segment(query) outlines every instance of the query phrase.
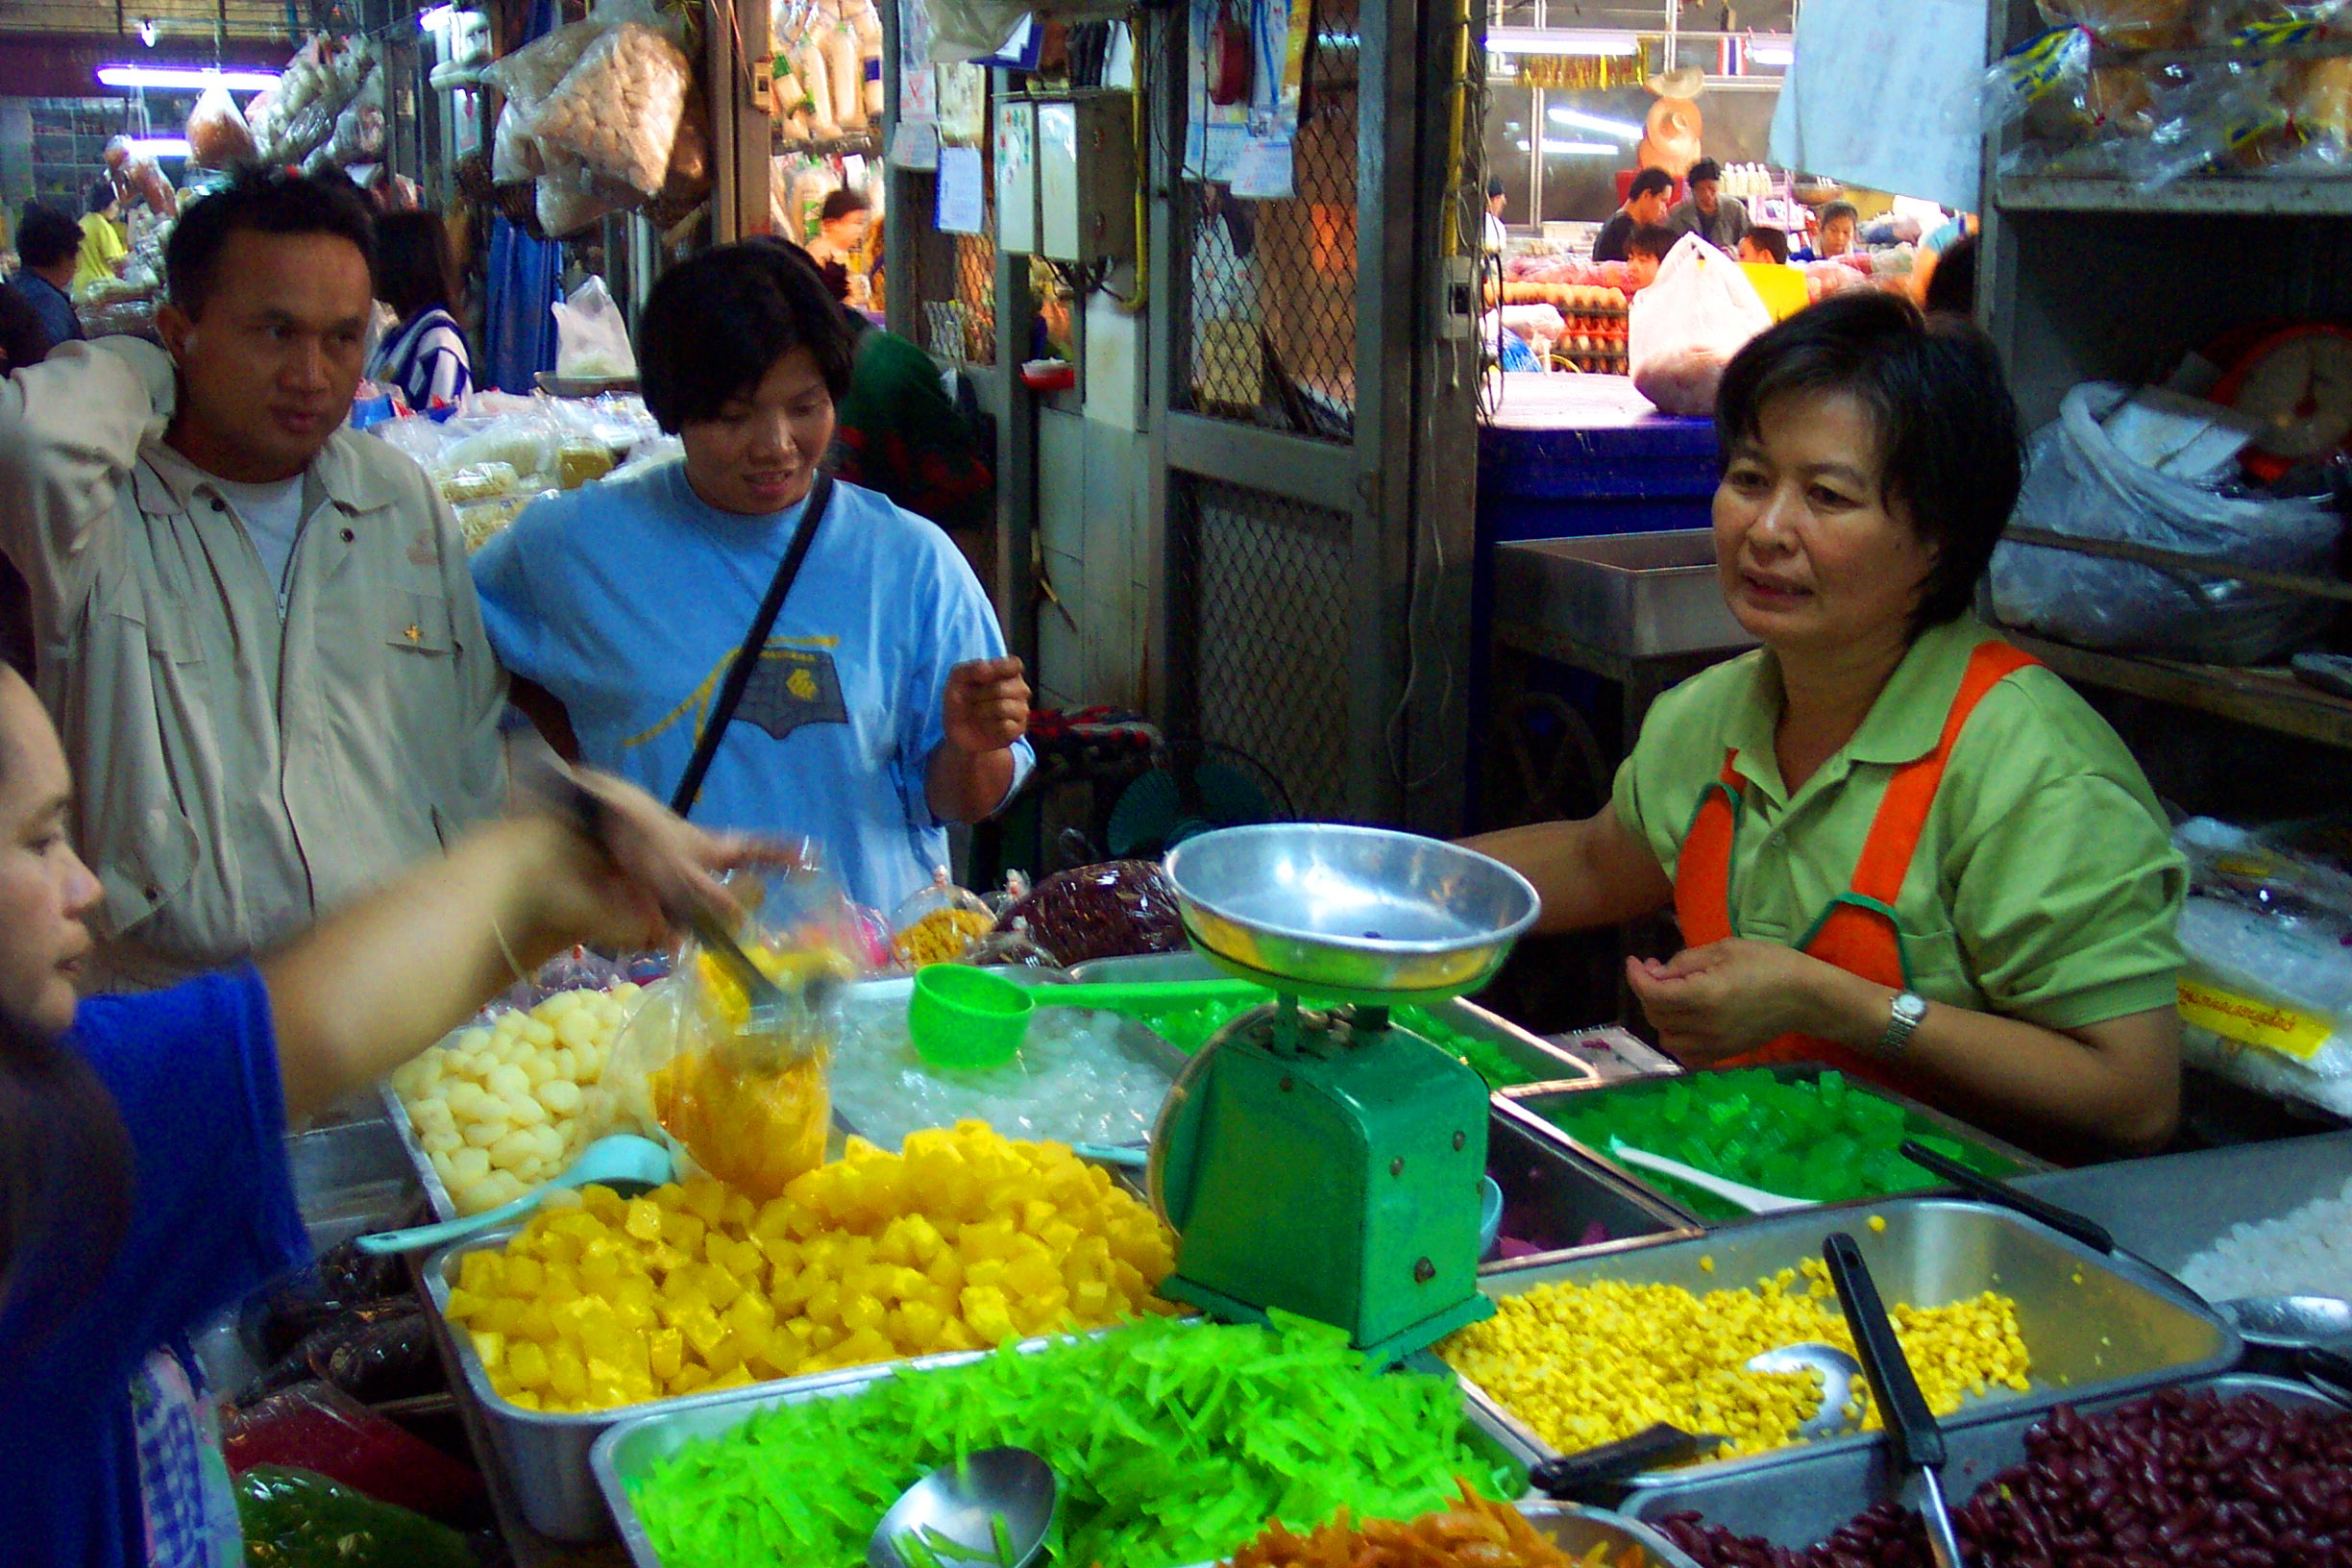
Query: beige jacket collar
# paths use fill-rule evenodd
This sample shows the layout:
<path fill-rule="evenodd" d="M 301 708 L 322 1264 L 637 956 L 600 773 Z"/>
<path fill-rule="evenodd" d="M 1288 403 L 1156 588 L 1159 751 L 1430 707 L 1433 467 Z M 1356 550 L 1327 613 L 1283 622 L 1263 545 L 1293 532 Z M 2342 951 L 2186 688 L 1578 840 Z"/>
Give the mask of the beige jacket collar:
<path fill-rule="evenodd" d="M 350 431 L 337 431 L 313 459 L 306 473 L 306 488 L 314 508 L 320 499 L 347 514 L 355 515 L 389 508 L 398 499 L 381 477 L 358 461 L 347 443 L 367 438 Z M 184 514 L 199 489 L 209 490 L 216 477 L 196 466 L 159 438 L 150 438 L 141 445 L 141 462 L 134 468 L 133 483 L 135 502 L 143 515 Z"/>

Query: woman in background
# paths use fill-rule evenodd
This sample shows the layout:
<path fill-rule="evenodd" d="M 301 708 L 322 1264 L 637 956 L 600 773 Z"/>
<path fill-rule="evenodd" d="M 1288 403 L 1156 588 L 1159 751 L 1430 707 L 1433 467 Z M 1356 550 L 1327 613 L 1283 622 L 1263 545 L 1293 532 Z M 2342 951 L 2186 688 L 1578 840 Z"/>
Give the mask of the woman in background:
<path fill-rule="evenodd" d="M 464 335 L 453 314 L 460 288 L 448 230 L 439 213 L 420 210 L 389 213 L 377 222 L 376 283 L 378 295 L 398 316 L 400 325 L 380 343 L 367 375 L 380 385 L 399 386 L 412 410 L 426 411 L 435 404 L 458 404 L 471 387 L 470 356 Z"/>

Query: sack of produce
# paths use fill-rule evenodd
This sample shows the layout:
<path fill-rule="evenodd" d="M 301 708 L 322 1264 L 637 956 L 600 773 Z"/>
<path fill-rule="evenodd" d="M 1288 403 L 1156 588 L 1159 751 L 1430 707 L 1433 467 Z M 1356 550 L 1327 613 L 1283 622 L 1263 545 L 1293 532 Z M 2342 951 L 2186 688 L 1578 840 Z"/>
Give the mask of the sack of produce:
<path fill-rule="evenodd" d="M 625 22 L 599 36 L 540 108 L 534 132 L 543 148 L 567 152 L 597 177 L 649 198 L 662 192 L 694 73 L 681 50 L 658 30 L 637 22 Z"/>
<path fill-rule="evenodd" d="M 1678 239 L 1659 267 L 1655 281 L 1634 295 L 1629 312 L 1629 359 L 1635 389 L 1668 414 L 1711 416 L 1724 366 L 1750 339 L 1773 325 L 1773 315 L 1737 263 L 1693 233 Z"/>
<path fill-rule="evenodd" d="M 2274 838 L 2199 817 L 2175 829 L 2175 844 L 2190 860 L 2192 883 L 2178 933 L 2190 965 L 2180 984 L 2185 1055 L 2193 1064 L 2265 1092 L 2352 1115 L 2352 878 L 2314 858 L 2288 851 Z"/>
<path fill-rule="evenodd" d="M 1173 891 L 1158 864 L 1128 859 L 1066 870 L 1045 878 L 1003 912 L 995 927 L 1000 933 L 1020 929 L 1067 968 L 1100 958 L 1186 950 L 1188 944 Z"/>
<path fill-rule="evenodd" d="M 493 137 L 492 179 L 504 185 L 534 178 L 544 170 L 536 137 L 537 111 L 602 30 L 595 21 L 579 21 L 560 27 L 483 69 L 482 81 L 498 88 L 506 98 Z"/>
<path fill-rule="evenodd" d="M 638 373 L 625 317 L 600 277 L 591 275 L 567 299 L 550 306 L 556 322 L 558 340 L 556 374 L 562 378 L 587 380 L 628 379 Z"/>
<path fill-rule="evenodd" d="M 753 1018 L 745 989 L 713 954 L 690 943 L 670 985 L 652 990 L 624 1037 L 606 1079 L 616 1113 L 666 1133 L 702 1171 L 760 1200 L 776 1197 L 792 1180 L 822 1164 L 831 1115 L 825 1067 L 839 1034 L 842 983 L 858 975 L 860 943 L 850 905 L 829 874 L 803 868 L 770 877 L 753 926 L 738 936 L 745 950 L 786 995 L 784 1017 L 772 1023 Z"/>
<path fill-rule="evenodd" d="M 2034 434 L 2014 522 L 2058 534 L 2141 545 L 2279 573 L 2329 573 L 2342 520 L 2327 499 L 2208 490 L 2140 463 L 2117 446 L 2105 424 L 2131 396 L 2130 387 L 2085 381 L 2065 395 L 2059 419 Z M 2331 603 L 2248 583 L 2009 540 L 1997 548 L 1988 580 L 1994 613 L 2000 621 L 2091 648 L 2139 650 L 2233 665 L 2266 662 L 2316 641 L 2334 618 Z"/>
<path fill-rule="evenodd" d="M 191 161 L 207 168 L 220 169 L 254 159 L 256 149 L 253 135 L 231 94 L 216 82 L 207 88 L 189 113 L 184 129 Z"/>

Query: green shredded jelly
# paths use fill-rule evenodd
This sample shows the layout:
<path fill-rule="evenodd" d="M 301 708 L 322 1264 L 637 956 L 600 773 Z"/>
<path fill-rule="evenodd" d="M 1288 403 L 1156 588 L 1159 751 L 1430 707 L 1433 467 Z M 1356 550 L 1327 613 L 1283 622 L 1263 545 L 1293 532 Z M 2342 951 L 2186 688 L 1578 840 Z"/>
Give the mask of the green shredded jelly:
<path fill-rule="evenodd" d="M 1499 1501 L 1524 1489 L 1525 1472 L 1474 1444 L 1451 1376 L 1369 1371 L 1339 1331 L 1279 1314 L 1273 1328 L 1151 1319 L 1094 1337 L 1065 1340 L 1026 1356 L 1009 1346 L 971 1362 L 929 1372 L 898 1371 L 855 1394 L 770 1407 L 718 1438 L 691 1442 L 627 1483 L 634 1509 L 666 1568 L 737 1568 L 750 1562 L 856 1568 L 883 1513 L 908 1484 L 963 1456 L 999 1445 L 1026 1446 L 1046 1459 L 1062 1485 L 1048 1560 L 1073 1568 L 1159 1568 L 1226 1556 L 1274 1518 L 1304 1531 L 1347 1507 L 1359 1517 L 1408 1519 L 1454 1501 L 1456 1476 Z"/>
<path fill-rule="evenodd" d="M 1825 1203 L 1891 1195 L 1941 1186 L 1939 1180 L 1896 1153 L 1908 1138 L 1992 1177 L 2017 1175 L 2015 1163 L 1976 1143 L 1953 1138 L 1946 1129 L 1830 1069 L 1814 1080 L 1782 1081 L 1765 1067 L 1690 1073 L 1522 1103 L 1590 1148 L 1605 1156 L 1612 1136 L 1629 1145 L 1772 1193 Z M 1630 1173 L 1704 1219 L 1729 1219 L 1747 1213 L 1726 1200 L 1656 1172 L 1636 1168 Z"/>

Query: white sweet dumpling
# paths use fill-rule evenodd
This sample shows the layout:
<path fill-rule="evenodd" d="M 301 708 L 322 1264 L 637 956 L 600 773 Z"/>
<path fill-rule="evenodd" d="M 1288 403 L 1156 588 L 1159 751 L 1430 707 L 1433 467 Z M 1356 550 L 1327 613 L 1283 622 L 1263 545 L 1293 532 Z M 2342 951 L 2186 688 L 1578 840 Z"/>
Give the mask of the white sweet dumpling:
<path fill-rule="evenodd" d="M 555 992 L 527 1012 L 508 1010 L 485 1024 L 467 1027 L 398 1070 L 391 1080 L 407 1112 L 411 1130 L 461 1215 L 477 1213 L 510 1201 L 561 1173 L 601 1128 L 590 1122 L 608 1118 L 608 1110 L 594 1107 L 583 1088 L 596 1083 L 642 992 L 632 984 L 610 991 L 576 990 Z"/>

